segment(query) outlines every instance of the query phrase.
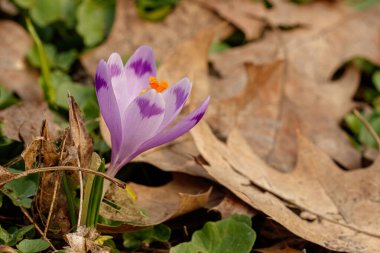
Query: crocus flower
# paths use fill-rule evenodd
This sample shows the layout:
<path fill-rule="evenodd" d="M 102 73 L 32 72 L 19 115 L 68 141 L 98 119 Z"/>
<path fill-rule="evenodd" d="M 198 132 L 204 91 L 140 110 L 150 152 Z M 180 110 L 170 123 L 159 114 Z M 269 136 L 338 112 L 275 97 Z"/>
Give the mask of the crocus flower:
<path fill-rule="evenodd" d="M 154 54 L 151 48 L 147 46 L 140 46 L 124 66 L 120 56 L 116 53 L 111 54 L 107 62 L 102 60 L 98 63 L 95 80 L 96 91 L 101 113 L 109 130 L 111 135 L 112 153 L 110 166 L 107 173 L 113 177 L 127 163 L 141 153 L 147 150 L 174 140 L 187 132 L 199 122 L 205 113 L 209 102 L 209 96 L 197 109 L 175 124 L 171 124 L 181 111 L 189 96 L 191 89 L 191 83 L 188 78 L 184 78 L 174 85 L 169 87 L 168 83 L 164 81 L 160 82 L 156 79 L 156 70 Z"/>

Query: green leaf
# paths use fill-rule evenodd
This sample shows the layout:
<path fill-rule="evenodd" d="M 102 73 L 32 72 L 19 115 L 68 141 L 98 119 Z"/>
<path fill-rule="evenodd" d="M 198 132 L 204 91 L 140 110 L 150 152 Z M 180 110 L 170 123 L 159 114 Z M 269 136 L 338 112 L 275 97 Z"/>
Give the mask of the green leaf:
<path fill-rule="evenodd" d="M 23 253 L 34 253 L 42 251 L 47 249 L 50 245 L 49 243 L 41 239 L 26 239 L 22 241 L 17 245 L 16 244 L 17 249 L 18 249 Z"/>
<path fill-rule="evenodd" d="M 230 48 L 230 47 L 227 43 L 221 42 L 213 42 L 210 47 L 209 50 L 209 54 L 215 54 L 220 53 Z"/>
<path fill-rule="evenodd" d="M 70 77 L 64 73 L 60 71 L 54 71 L 51 75 L 52 80 L 52 84 L 54 91 L 57 95 L 55 103 L 60 107 L 66 110 L 68 110 L 67 94 L 68 90 L 76 100 L 81 111 L 84 113 L 85 119 L 91 119 L 99 117 L 99 108 L 97 104 L 97 100 L 95 91 L 94 87 L 86 86 L 73 82 Z"/>
<path fill-rule="evenodd" d="M 51 44 L 44 44 L 43 46 L 45 50 L 50 67 L 54 69 L 59 69 L 68 72 L 76 59 L 78 55 L 77 51 L 74 49 L 69 50 L 64 52 L 58 52 L 55 46 Z M 27 57 L 29 61 L 33 66 L 37 68 L 41 68 L 41 64 L 39 55 L 38 54 L 38 48 L 36 44 L 35 43 L 29 52 L 28 51 Z"/>
<path fill-rule="evenodd" d="M 10 106 L 17 103 L 19 100 L 13 93 L 5 88 L 6 87 L 0 86 L 0 110 Z"/>
<path fill-rule="evenodd" d="M 138 13 L 141 17 L 151 21 L 159 21 L 166 17 L 173 9 L 177 4 L 178 4 L 179 0 L 138 0 L 136 1 L 136 5 L 138 12 Z"/>
<path fill-rule="evenodd" d="M 37 33 L 34 28 L 30 19 L 26 19 L 26 23 L 28 31 L 32 37 L 34 42 L 36 45 L 38 53 L 39 59 L 41 63 L 42 78 L 41 81 L 42 87 L 44 94 L 44 96 L 47 101 L 49 105 L 55 107 L 54 100 L 55 102 L 55 95 L 51 82 L 51 76 L 48 58 L 43 45 Z"/>
<path fill-rule="evenodd" d="M 10 234 L 5 229 L 1 227 L 1 224 L 0 226 L 0 244 L 8 245 L 8 244 L 11 240 L 12 238 Z"/>
<path fill-rule="evenodd" d="M 34 1 L 35 0 L 13 0 L 13 2 L 17 5 L 22 8 L 30 8 L 32 5 Z"/>
<path fill-rule="evenodd" d="M 77 8 L 78 2 L 77 0 L 53 0 L 55 1 L 47 0 L 35 0 L 30 8 L 30 13 L 31 17 L 35 23 L 42 27 L 44 27 L 55 22 L 61 21 L 64 22 L 67 27 L 70 28 L 74 27 L 75 21 L 75 17 L 73 14 Z"/>
<path fill-rule="evenodd" d="M 115 0 L 83 0 L 77 10 L 76 14 L 78 22 L 76 28 L 77 32 L 83 37 L 85 45 L 89 47 L 95 46 L 101 42 L 106 36 L 109 32 L 111 28 L 114 19 L 115 13 Z"/>
<path fill-rule="evenodd" d="M 1 190 L 3 193 L 11 199 L 14 205 L 26 208 L 31 208 L 32 198 L 36 193 L 38 188 L 38 183 L 39 175 L 37 174 L 31 174 L 29 175 L 16 180 L 14 180 L 4 185 L 4 186 Z"/>
<path fill-rule="evenodd" d="M 373 74 L 372 79 L 373 82 L 375 87 L 376 87 L 377 91 L 379 91 L 380 93 L 380 70 L 377 71 Z"/>
<path fill-rule="evenodd" d="M 16 243 L 23 239 L 24 235 L 33 230 L 34 229 L 34 225 L 27 225 L 29 226 L 25 226 L 18 229 L 16 228 L 11 235 L 12 237 L 11 241 L 8 242 L 9 247 L 10 246 L 12 246 L 16 245 Z"/>
<path fill-rule="evenodd" d="M 136 250 L 140 248 L 143 243 L 150 244 L 150 243 L 155 241 L 164 242 L 168 241 L 170 238 L 171 231 L 169 227 L 163 224 L 158 225 L 146 228 L 133 232 L 124 233 L 123 236 L 123 246 L 128 249 L 132 250 Z"/>
<path fill-rule="evenodd" d="M 194 233 L 190 242 L 183 243 L 171 248 L 170 253 L 246 253 L 250 252 L 256 238 L 256 233 L 251 227 L 251 222 L 249 217 L 242 215 L 234 215 L 226 219 L 216 222 L 207 222 L 202 229 Z"/>
<path fill-rule="evenodd" d="M 376 148 L 377 146 L 377 144 L 375 140 L 370 133 L 362 123 L 359 135 L 359 141 L 363 144 Z M 380 134 L 380 117 L 376 115 L 371 115 L 370 117 L 366 117 L 368 121 L 378 135 Z"/>
<path fill-rule="evenodd" d="M 347 114 L 344 118 L 344 121 L 348 127 L 354 135 L 359 135 L 362 124 L 361 122 L 354 114 L 350 113 L 351 114 Z"/>
<path fill-rule="evenodd" d="M 99 176 L 95 176 L 92 183 L 87 212 L 86 226 L 89 227 L 96 227 L 98 221 L 99 213 L 100 206 L 102 199 L 103 186 L 104 178 Z M 103 159 L 98 169 L 99 172 L 105 172 L 105 163 Z"/>

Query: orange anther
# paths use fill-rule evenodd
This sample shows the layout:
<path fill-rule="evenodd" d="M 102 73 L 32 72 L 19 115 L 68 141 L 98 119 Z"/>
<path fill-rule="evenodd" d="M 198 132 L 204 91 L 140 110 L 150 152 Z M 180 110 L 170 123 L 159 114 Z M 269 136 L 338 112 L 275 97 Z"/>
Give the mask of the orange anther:
<path fill-rule="evenodd" d="M 167 87 L 168 89 L 168 83 L 165 81 L 161 81 L 161 83 L 157 81 L 158 80 L 154 77 L 152 75 L 149 79 L 151 88 L 156 90 L 157 92 L 161 92 L 165 90 Z"/>

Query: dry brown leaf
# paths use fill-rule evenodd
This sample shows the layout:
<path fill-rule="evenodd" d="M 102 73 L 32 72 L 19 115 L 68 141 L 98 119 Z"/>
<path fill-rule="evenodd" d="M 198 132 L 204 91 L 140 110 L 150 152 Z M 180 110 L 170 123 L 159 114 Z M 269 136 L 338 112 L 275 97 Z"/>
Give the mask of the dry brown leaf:
<path fill-rule="evenodd" d="M 18 253 L 18 252 L 17 250 L 12 248 L 12 247 L 4 245 L 0 245 L 0 252 L 7 253 Z"/>
<path fill-rule="evenodd" d="M 88 133 L 85 126 L 79 107 L 74 98 L 70 95 L 68 96 L 69 104 L 69 124 L 70 138 L 77 152 L 80 167 L 88 168 L 90 164 L 93 151 L 93 144 L 92 139 Z"/>
<path fill-rule="evenodd" d="M 350 185 L 352 191 L 356 192 L 355 199 L 347 190 L 339 192 L 335 191 L 336 195 L 349 200 L 350 205 L 345 206 L 331 196 L 329 190 L 322 181 L 329 176 L 335 185 L 341 181 L 341 174 L 333 178 L 330 174 L 339 173 L 340 169 L 332 162 L 330 158 L 300 134 L 298 146 L 299 158 L 297 166 L 293 172 L 285 174 L 274 170 L 251 151 L 248 145 L 237 131 L 233 131 L 228 139 L 227 145 L 220 142 L 213 134 L 205 123 L 201 122 L 192 132 L 195 141 L 201 153 L 209 164 L 203 166 L 211 176 L 251 206 L 263 212 L 298 236 L 332 250 L 351 252 L 375 252 L 380 246 L 380 234 L 376 229 L 379 212 L 375 213 L 369 212 L 371 219 L 365 218 L 366 221 L 371 220 L 373 224 L 364 224 L 342 212 L 342 207 L 347 212 L 355 210 L 358 216 L 364 215 L 368 209 L 358 210 L 354 204 L 365 205 L 374 198 L 375 193 L 370 196 L 363 197 L 368 188 L 361 185 Z M 297 212 L 293 212 L 296 207 L 301 211 L 307 211 L 317 216 L 315 220 L 304 220 Z M 367 177 L 368 182 L 374 182 L 373 175 L 368 172 Z M 376 184 L 371 189 L 378 194 Z M 357 203 L 359 194 L 363 199 Z M 353 172 L 343 172 L 353 176 Z M 291 203 L 290 208 L 286 203 Z"/>
<path fill-rule="evenodd" d="M 16 174 L 12 173 L 6 169 L 4 167 L 0 166 L 0 187 L 4 184 L 1 182 L 6 182 L 10 179 L 14 177 L 15 175 Z"/>
<path fill-rule="evenodd" d="M 20 104 L 9 107 L 7 109 L 0 111 L 0 121 L 4 124 L 3 133 L 6 136 L 11 139 L 24 142 L 26 144 L 28 144 L 36 138 L 34 137 L 40 136 L 40 134 L 43 122 L 46 120 L 50 122 L 49 127 L 50 132 L 53 136 L 57 136 L 59 129 L 57 125 L 53 123 L 53 115 L 49 110 L 47 105 L 44 103 L 25 102 Z"/>
<path fill-rule="evenodd" d="M 217 211 L 221 214 L 221 218 L 223 219 L 230 216 L 234 214 L 241 214 L 246 215 L 252 217 L 256 215 L 257 213 L 254 209 L 238 198 L 234 195 L 230 193 L 229 192 L 217 206 L 211 208 L 211 210 Z"/>
<path fill-rule="evenodd" d="M 111 208 L 111 205 L 107 205 L 103 202 L 101 207 L 100 214 L 104 217 L 110 219 L 122 221 L 128 224 L 117 227 L 111 227 L 103 225 L 98 225 L 98 229 L 105 233 L 116 233 L 136 229 L 136 227 L 141 227 L 159 224 L 167 220 L 181 215 L 205 206 L 208 203 L 212 188 L 209 182 L 205 180 L 183 174 L 175 174 L 173 180 L 165 185 L 157 187 L 151 187 L 129 183 L 129 187 L 134 191 L 137 196 L 137 202 L 133 203 L 130 196 L 126 194 L 125 190 L 118 188 L 112 188 L 114 192 L 110 192 L 106 194 L 106 198 L 110 201 L 123 208 L 119 211 Z"/>
<path fill-rule="evenodd" d="M 70 245 L 64 249 L 69 253 L 85 253 L 89 252 L 94 253 L 107 253 L 111 252 L 111 248 L 105 246 L 101 246 L 96 244 L 95 241 L 99 236 L 100 235 L 96 230 L 95 228 L 89 228 L 82 226 L 80 226 L 75 233 L 70 233 L 65 235 L 64 238 L 68 243 Z"/>
<path fill-rule="evenodd" d="M 117 52 L 123 55 L 131 55 L 136 48 L 143 44 L 147 44 L 153 47 L 157 60 L 162 61 L 167 56 L 178 43 L 194 36 L 199 30 L 212 25 L 220 24 L 222 21 L 215 15 L 192 1 L 188 0 L 181 1 L 176 8 L 170 15 L 166 17 L 164 21 L 157 23 L 147 21 L 138 16 L 133 0 L 118 0 L 115 21 L 110 34 L 106 42 L 99 47 L 85 54 L 81 57 L 81 61 L 91 75 L 95 77 L 95 71 L 99 60 L 107 58 L 113 52 Z"/>
<path fill-rule="evenodd" d="M 25 60 L 25 56 L 32 45 L 32 40 L 25 30 L 18 24 L 12 21 L 0 21 L 0 38 L 2 38 L 0 42 L 0 84 L 17 93 L 24 101 L 39 102 L 43 101 L 42 91 L 38 83 L 38 74 L 34 71 L 30 69 Z"/>
<path fill-rule="evenodd" d="M 307 4 L 297 4 L 289 1 L 277 0 L 270 1 L 272 8 L 267 9 L 263 3 L 259 1 L 237 0 L 198 0 L 208 8 L 215 11 L 222 17 L 243 31 L 248 39 L 253 39 L 258 37 L 269 26 L 272 28 L 294 28 L 290 31 L 285 30 L 284 34 L 286 40 L 304 39 L 317 34 L 335 23 L 339 22 L 353 11 L 339 1 L 313 1 Z"/>
<path fill-rule="evenodd" d="M 288 246 L 281 243 L 276 245 L 275 245 L 271 247 L 258 249 L 255 249 L 255 252 L 264 253 L 302 253 L 301 251 L 291 248 Z"/>

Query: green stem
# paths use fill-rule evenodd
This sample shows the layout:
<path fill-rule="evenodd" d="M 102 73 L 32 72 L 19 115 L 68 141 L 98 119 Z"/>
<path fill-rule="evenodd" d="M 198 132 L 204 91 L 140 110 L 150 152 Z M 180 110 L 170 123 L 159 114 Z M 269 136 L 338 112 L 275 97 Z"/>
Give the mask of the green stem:
<path fill-rule="evenodd" d="M 86 226 L 89 227 L 96 227 L 98 219 L 100 206 L 102 199 L 103 186 L 104 178 L 102 177 L 96 176 L 93 180 L 89 201 L 87 215 Z M 105 164 L 103 159 L 102 162 L 100 166 L 99 167 L 98 172 L 105 172 Z"/>
<path fill-rule="evenodd" d="M 68 182 L 66 173 L 64 171 L 62 179 L 63 181 L 63 186 L 66 197 L 68 204 L 69 213 L 70 219 L 73 229 L 74 231 L 77 225 L 77 222 L 75 208 L 74 200 L 72 195 L 70 189 Z"/>

